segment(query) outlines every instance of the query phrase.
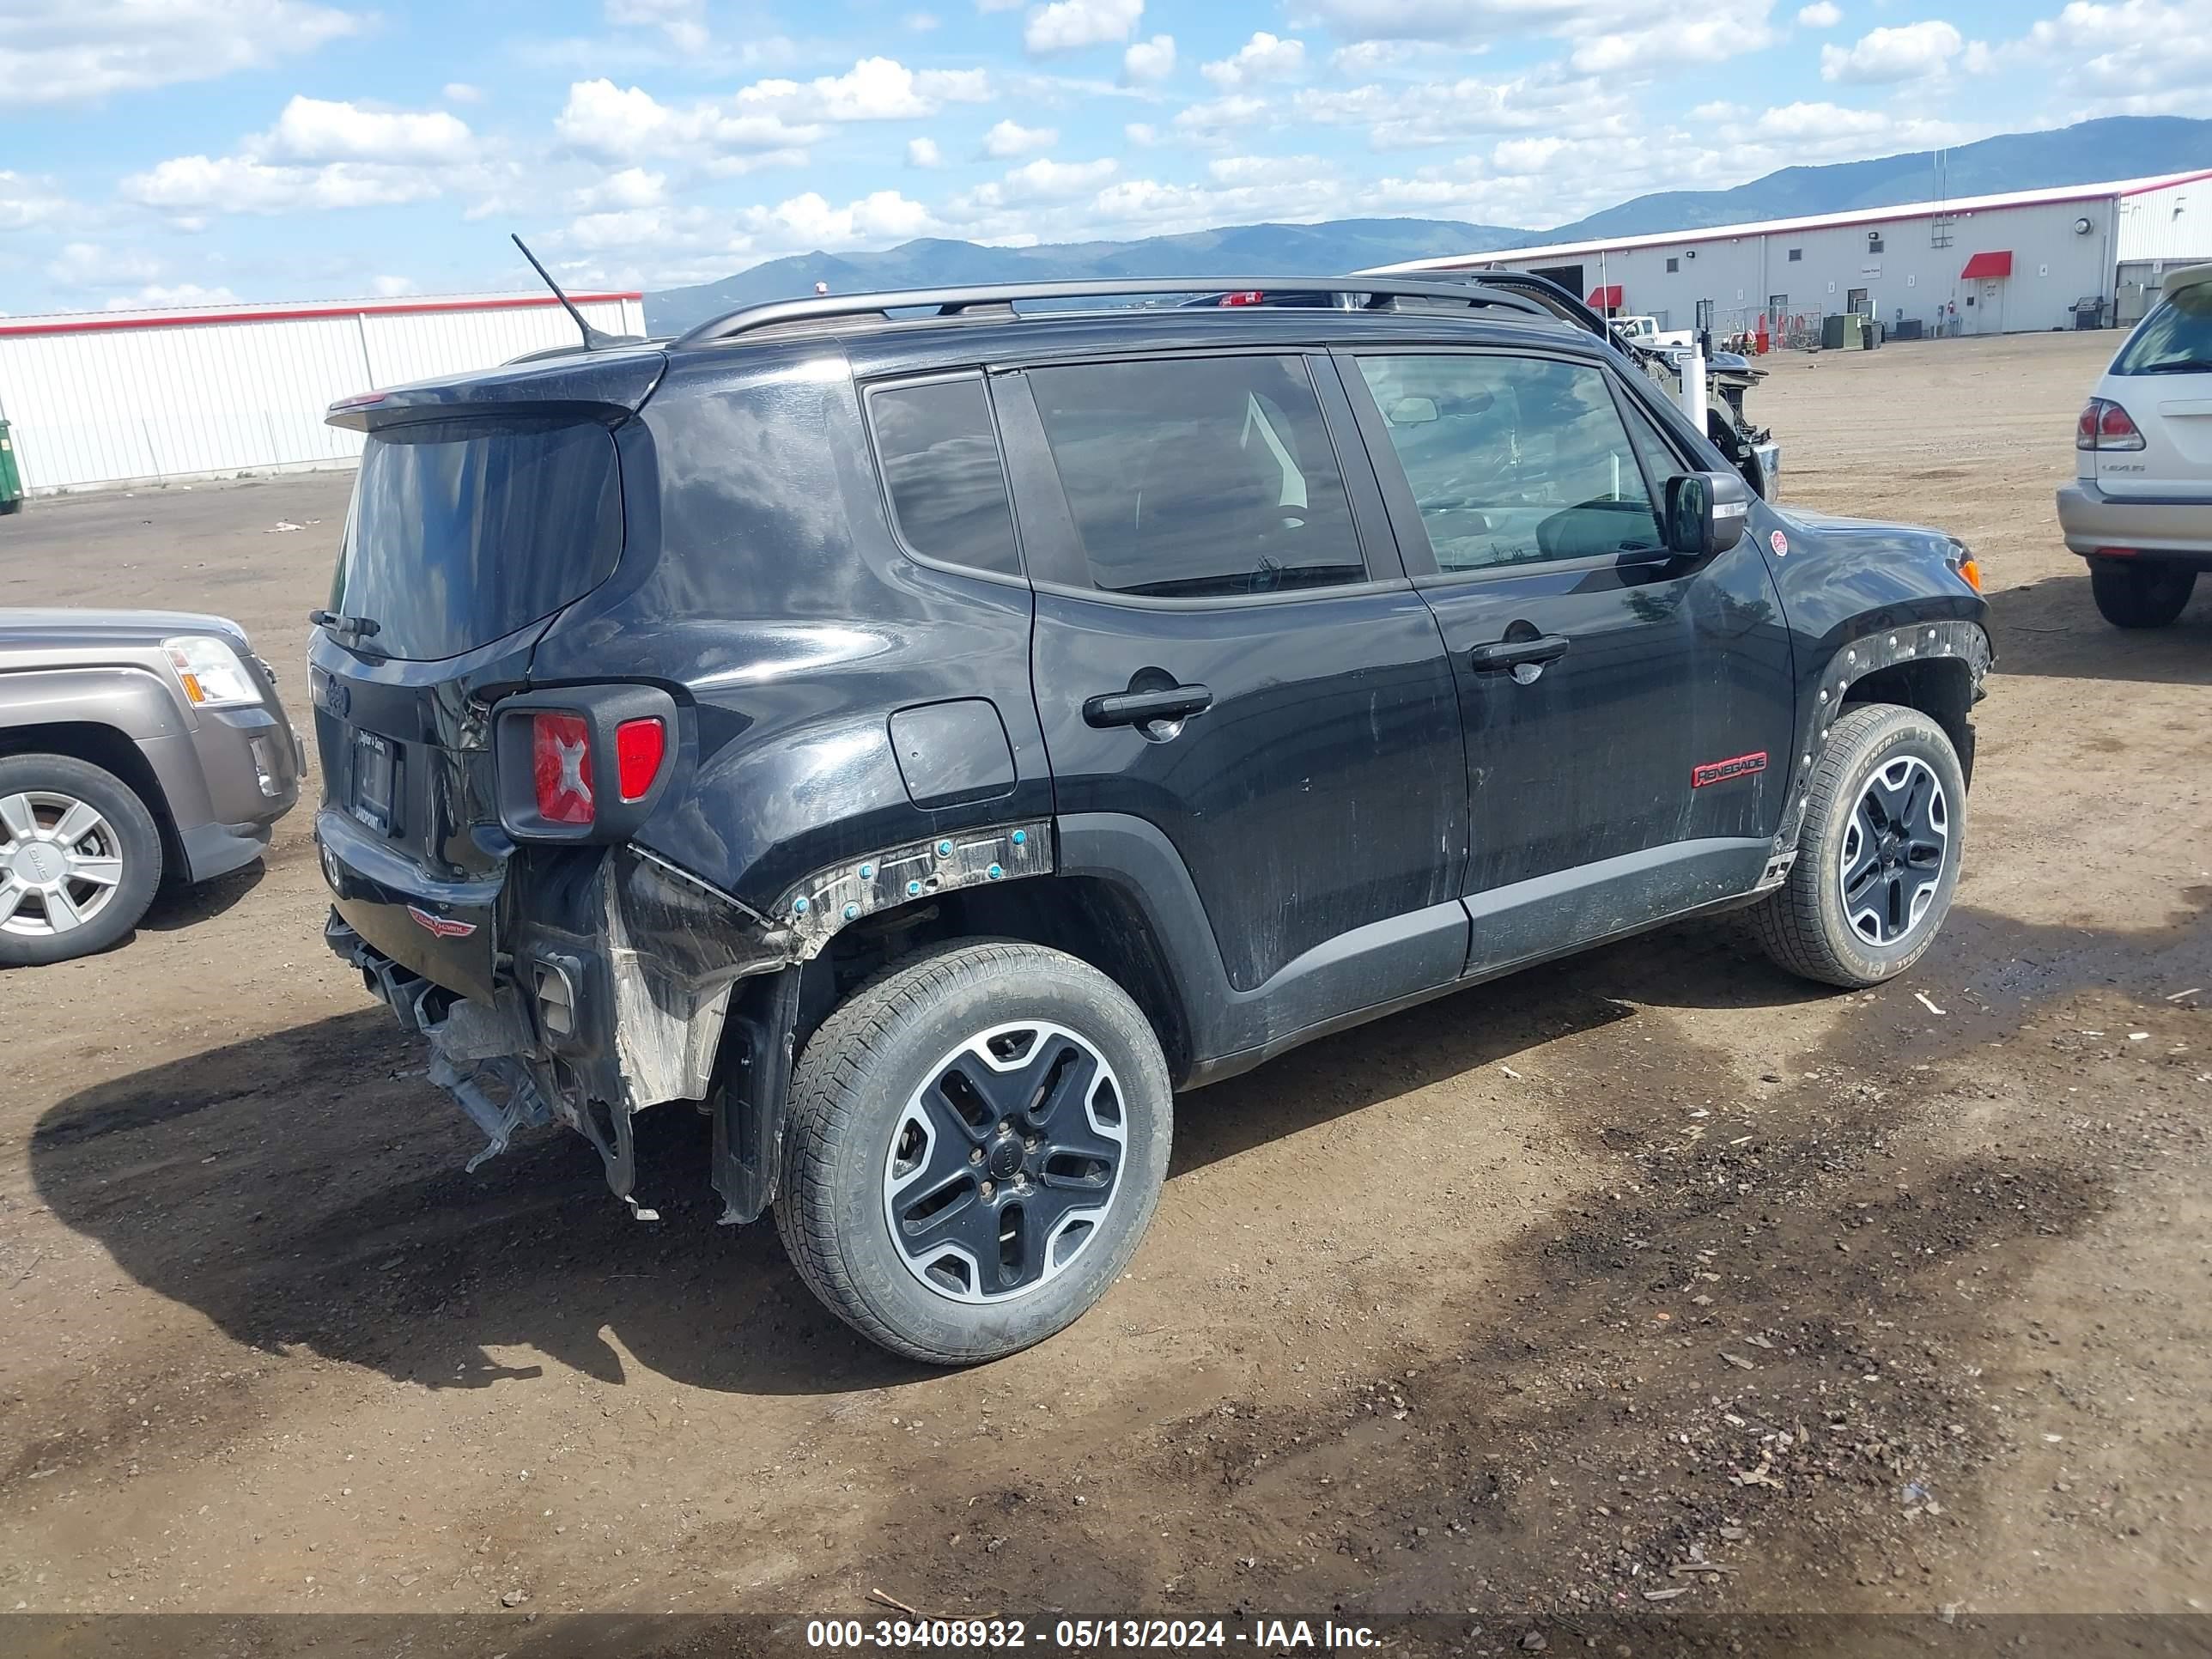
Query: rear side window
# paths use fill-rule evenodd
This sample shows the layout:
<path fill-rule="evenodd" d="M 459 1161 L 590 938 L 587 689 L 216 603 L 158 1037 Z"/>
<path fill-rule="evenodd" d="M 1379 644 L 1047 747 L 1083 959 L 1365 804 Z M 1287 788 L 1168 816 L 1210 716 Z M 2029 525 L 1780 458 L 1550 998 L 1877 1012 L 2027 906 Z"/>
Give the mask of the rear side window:
<path fill-rule="evenodd" d="M 623 543 L 617 452 L 611 432 L 599 425 L 517 426 L 436 422 L 377 432 L 365 446 L 332 591 L 331 610 L 378 623 L 370 642 L 379 654 L 410 659 L 444 659 L 498 639 L 579 599 L 611 573 Z"/>
<path fill-rule="evenodd" d="M 2112 364 L 2111 372 L 2120 374 L 2144 374 L 2212 371 L 2212 282 L 2185 287 L 2162 299 L 2124 345 Z"/>
<path fill-rule="evenodd" d="M 898 533 L 909 550 L 928 558 L 1009 576 L 1019 574 L 1007 488 L 982 384 L 975 376 L 876 389 L 868 397 L 871 423 Z"/>
<path fill-rule="evenodd" d="M 1187 599 L 1238 597 L 1361 582 L 1367 579 L 1345 489 L 1308 370 L 1299 356 L 1238 356 L 1044 368 L 1028 373 L 1036 402 L 1096 587 L 1140 597 Z"/>

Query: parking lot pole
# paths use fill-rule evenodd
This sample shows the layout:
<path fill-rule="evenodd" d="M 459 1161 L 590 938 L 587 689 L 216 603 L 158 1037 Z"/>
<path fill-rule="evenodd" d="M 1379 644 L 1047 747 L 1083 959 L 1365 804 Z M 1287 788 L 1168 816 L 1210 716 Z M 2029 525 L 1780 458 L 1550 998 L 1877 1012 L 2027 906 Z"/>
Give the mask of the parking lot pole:
<path fill-rule="evenodd" d="M 1706 428 L 1705 411 L 1707 398 L 1707 361 L 1702 350 L 1693 346 L 1688 354 L 1682 370 L 1680 394 L 1682 409 L 1701 433 Z"/>

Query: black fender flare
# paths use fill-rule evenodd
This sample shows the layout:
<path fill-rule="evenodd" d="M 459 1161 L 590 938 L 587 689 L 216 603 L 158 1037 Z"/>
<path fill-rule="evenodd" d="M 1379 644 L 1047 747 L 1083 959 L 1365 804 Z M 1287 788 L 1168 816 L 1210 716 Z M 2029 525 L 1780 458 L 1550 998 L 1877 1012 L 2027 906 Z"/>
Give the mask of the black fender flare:
<path fill-rule="evenodd" d="M 1772 847 L 1778 861 L 1795 854 L 1808 806 L 1810 777 L 1854 684 L 1874 673 L 1911 663 L 1952 662 L 1963 664 L 1970 682 L 1969 704 L 1979 699 L 1995 652 L 1982 623 L 1962 617 L 1918 621 L 1863 632 L 1837 646 L 1806 696 L 1799 715 L 1797 752 L 1792 756 L 1792 786 Z M 1960 758 L 1971 777 L 1971 748 Z M 1768 886 L 1780 878 L 1770 868 Z"/>

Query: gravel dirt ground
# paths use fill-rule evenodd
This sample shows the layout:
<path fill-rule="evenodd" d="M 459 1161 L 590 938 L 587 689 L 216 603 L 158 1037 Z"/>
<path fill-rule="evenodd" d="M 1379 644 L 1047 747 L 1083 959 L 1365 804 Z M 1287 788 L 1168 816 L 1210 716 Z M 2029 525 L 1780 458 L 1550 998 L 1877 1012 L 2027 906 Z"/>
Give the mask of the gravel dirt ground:
<path fill-rule="evenodd" d="M 704 1121 L 677 1110 L 644 1120 L 641 1187 L 665 1218 L 630 1221 L 582 1139 L 544 1131 L 468 1176 L 476 1137 L 422 1075 L 423 1057 L 319 945 L 324 902 L 304 809 L 282 824 L 266 867 L 161 904 L 134 940 L 102 958 L 0 976 L 0 1609 L 879 1613 L 872 1589 L 929 1613 L 1450 1613 L 1475 1645 L 1561 1644 L 1610 1613 L 2188 1614 L 2212 1599 L 2212 592 L 2171 630 L 2126 635 L 2105 626 L 2057 532 L 2051 491 L 2072 470 L 2071 422 L 2115 337 L 2059 335 L 1779 359 L 1753 405 L 1785 444 L 1790 503 L 1939 524 L 1974 544 L 1990 581 L 1998 667 L 1983 708 L 1967 872 L 1949 928 L 1911 976 L 1867 996 L 1823 994 L 1780 975 L 1722 926 L 1669 930 L 1370 1025 L 1184 1100 L 1169 1188 L 1131 1275 L 1069 1334 L 995 1366 L 940 1375 L 889 1360 L 821 1311 L 785 1267 L 771 1229 L 718 1230 L 703 1177 Z M 349 479 L 329 475 L 38 503 L 0 532 L 0 603 L 155 604 L 228 611 L 252 629 L 304 719 L 304 611 L 320 600 Z M 1816 1620 L 1797 1644 L 1865 1646 Z"/>

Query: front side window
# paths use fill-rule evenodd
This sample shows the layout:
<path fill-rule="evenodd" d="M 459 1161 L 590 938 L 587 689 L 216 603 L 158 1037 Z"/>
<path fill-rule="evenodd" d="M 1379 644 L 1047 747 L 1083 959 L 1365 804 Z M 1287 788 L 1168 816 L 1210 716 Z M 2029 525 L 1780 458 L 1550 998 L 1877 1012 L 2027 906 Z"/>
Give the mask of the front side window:
<path fill-rule="evenodd" d="M 2212 282 L 2181 288 L 2162 299 L 2125 343 L 2112 365 L 2112 372 L 2119 374 L 2172 374 L 2212 371 Z"/>
<path fill-rule="evenodd" d="M 1027 375 L 1094 586 L 1105 592 L 1150 598 L 1194 599 L 1249 596 L 1361 582 L 1366 578 L 1346 496 L 1310 377 L 1299 356 L 1235 356 L 1038 368 Z"/>
<path fill-rule="evenodd" d="M 867 399 L 871 424 L 898 531 L 908 549 L 925 557 L 1002 574 L 1019 574 L 1007 488 L 981 380 L 965 378 L 876 388 Z"/>
<path fill-rule="evenodd" d="M 1561 560 L 1652 552 L 1664 547 L 1661 526 L 1638 453 L 1625 428 L 1602 368 L 1549 359 L 1475 355 L 1362 356 L 1359 363 L 1429 536 L 1439 570 L 1457 572 Z"/>

